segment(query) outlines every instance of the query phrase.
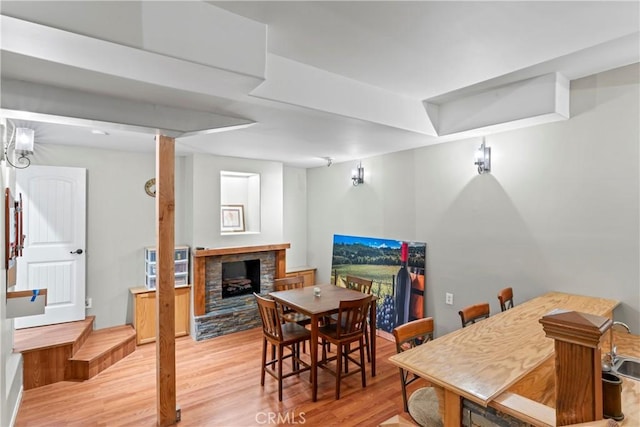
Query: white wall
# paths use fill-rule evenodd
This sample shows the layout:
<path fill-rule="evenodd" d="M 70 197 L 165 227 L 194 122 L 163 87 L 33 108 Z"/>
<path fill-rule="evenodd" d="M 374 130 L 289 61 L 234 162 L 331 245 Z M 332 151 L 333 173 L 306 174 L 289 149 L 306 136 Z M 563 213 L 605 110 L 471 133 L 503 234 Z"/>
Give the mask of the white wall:
<path fill-rule="evenodd" d="M 131 300 L 128 288 L 144 286 L 144 246 L 155 246 L 155 199 L 145 194 L 144 185 L 147 180 L 155 176 L 155 153 L 148 154 L 46 144 L 37 144 L 32 163 L 54 166 L 82 167 L 87 169 L 87 210 L 86 277 L 87 281 L 86 296 L 92 298 L 93 308 L 87 310 L 87 315 L 96 315 L 95 325 L 97 329 L 131 322 Z M 181 201 L 183 184 L 182 179 L 183 159 L 176 158 L 176 224 L 181 224 L 183 205 Z M 176 227 L 176 244 L 184 243 L 181 227 Z"/>
<path fill-rule="evenodd" d="M 96 316 L 96 329 L 132 323 L 132 299 L 129 293 L 129 288 L 144 286 L 144 246 L 155 246 L 155 199 L 145 194 L 144 183 L 155 175 L 155 153 L 138 153 L 46 144 L 37 144 L 33 164 L 80 167 L 87 168 L 87 296 L 92 298 L 93 308 L 87 310 L 87 314 Z M 193 157 L 176 157 L 175 187 L 176 191 L 176 244 L 187 244 L 191 246 L 218 247 L 283 243 L 283 165 L 279 163 L 200 155 Z M 220 170 L 260 173 L 262 186 L 261 233 L 255 234 L 221 236 L 219 226 Z M 306 263 L 306 242 L 302 239 L 286 254 L 302 264 Z M 307 227 L 304 219 L 301 226 L 299 221 L 295 229 Z M 294 170 L 296 174 L 304 174 L 304 170 Z M 304 195 L 304 189 L 298 189 L 299 194 Z M 291 237 L 297 232 L 288 232 Z"/>
<path fill-rule="evenodd" d="M 613 298 L 622 302 L 615 314 L 616 319 L 628 322 L 636 333 L 640 333 L 639 217 L 639 66 L 630 66 L 571 82 L 571 120 L 486 136 L 493 155 L 491 174 L 478 175 L 472 160 L 480 139 L 452 142 L 363 160 L 365 184 L 352 188 L 349 179 L 350 163 L 308 170 L 308 260 L 318 268 L 319 281 L 329 281 L 333 233 L 421 241 L 427 242 L 427 315 L 434 316 L 437 336 L 459 328 L 458 310 L 466 305 L 482 301 L 490 302 L 493 314 L 499 311 L 497 291 L 506 286 L 513 286 L 516 304 L 551 290 Z M 444 292 L 454 293 L 454 306 L 444 305 Z"/>
<path fill-rule="evenodd" d="M 204 247 L 208 248 L 256 245 L 283 243 L 283 163 L 206 155 L 195 155 L 187 164 L 186 174 L 191 187 L 187 189 L 191 203 L 186 223 L 192 229 L 188 232 L 191 236 L 190 246 L 195 247 Z M 221 235 L 220 228 L 220 171 L 254 173 L 259 174 L 261 190 L 260 195 L 261 204 L 260 209 L 260 233 L 242 233 Z"/>
<path fill-rule="evenodd" d="M 286 260 L 287 268 L 292 268 L 306 266 L 307 262 L 307 192 L 306 169 L 288 167 L 284 167 L 283 174 L 283 195 L 284 199 L 283 208 L 283 221 L 284 227 L 283 231 L 284 235 L 283 241 L 290 243 L 291 247 L 287 252 Z"/>

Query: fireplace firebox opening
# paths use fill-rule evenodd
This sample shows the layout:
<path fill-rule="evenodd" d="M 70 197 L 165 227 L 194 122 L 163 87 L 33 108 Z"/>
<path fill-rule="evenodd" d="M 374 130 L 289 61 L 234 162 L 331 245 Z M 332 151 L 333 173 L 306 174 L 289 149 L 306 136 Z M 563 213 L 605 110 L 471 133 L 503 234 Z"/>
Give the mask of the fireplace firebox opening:
<path fill-rule="evenodd" d="M 260 259 L 226 262 L 222 262 L 222 298 L 226 298 L 241 295 L 253 293 L 253 292 L 260 293 Z"/>

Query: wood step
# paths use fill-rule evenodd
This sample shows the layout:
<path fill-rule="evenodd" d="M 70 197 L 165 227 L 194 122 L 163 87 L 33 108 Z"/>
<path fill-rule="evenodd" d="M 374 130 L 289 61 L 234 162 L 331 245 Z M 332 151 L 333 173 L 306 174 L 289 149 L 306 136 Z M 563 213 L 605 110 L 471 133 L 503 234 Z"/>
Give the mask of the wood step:
<path fill-rule="evenodd" d="M 35 350 L 42 350 L 67 345 L 76 347 L 75 352 L 80 347 L 91 333 L 93 331 L 95 316 L 87 316 L 84 320 L 43 326 L 20 329 L 15 330 L 14 335 L 14 344 L 13 351 L 17 353 L 23 353 Z"/>
<path fill-rule="evenodd" d="M 87 316 L 85 320 L 79 321 L 21 329 L 14 331 L 14 352 L 23 354 L 23 388 L 27 390 L 65 380 L 65 374 L 67 361 L 81 346 L 93 330 L 95 316 Z"/>
<path fill-rule="evenodd" d="M 23 354 L 23 388 L 27 390 L 65 380 L 85 380 L 90 378 L 135 351 L 135 330 L 129 325 L 93 330 L 95 316 L 87 316 L 86 320 L 16 330 L 14 334 L 14 351 Z"/>
<path fill-rule="evenodd" d="M 69 359 L 65 376 L 67 380 L 86 380 L 91 378 L 130 354 L 135 351 L 136 345 L 135 341 L 136 335 L 135 330 L 129 325 L 125 325 L 93 331 L 81 348 Z"/>

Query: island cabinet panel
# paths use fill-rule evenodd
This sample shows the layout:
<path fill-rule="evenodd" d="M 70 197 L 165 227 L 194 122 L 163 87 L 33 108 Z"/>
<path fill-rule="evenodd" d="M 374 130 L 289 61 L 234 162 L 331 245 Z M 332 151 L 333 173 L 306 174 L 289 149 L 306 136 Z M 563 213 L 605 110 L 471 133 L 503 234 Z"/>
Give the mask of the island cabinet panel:
<path fill-rule="evenodd" d="M 154 342 L 156 338 L 156 294 L 155 290 L 149 290 L 143 287 L 129 289 L 134 298 L 134 310 L 133 321 L 136 332 L 136 342 L 138 345 L 150 342 Z M 189 335 L 190 331 L 190 312 L 189 308 L 190 298 L 190 286 L 175 287 L 175 336 L 182 336 Z"/>

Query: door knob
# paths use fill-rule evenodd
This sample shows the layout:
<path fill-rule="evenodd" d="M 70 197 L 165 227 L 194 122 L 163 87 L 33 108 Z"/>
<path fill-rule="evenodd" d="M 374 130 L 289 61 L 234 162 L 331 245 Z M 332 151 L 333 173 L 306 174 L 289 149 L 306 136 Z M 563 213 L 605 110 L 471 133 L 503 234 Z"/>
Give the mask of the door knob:
<path fill-rule="evenodd" d="M 82 249 L 78 249 L 74 251 L 69 252 L 72 254 L 82 254 L 83 252 L 83 250 Z"/>

